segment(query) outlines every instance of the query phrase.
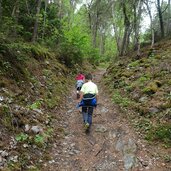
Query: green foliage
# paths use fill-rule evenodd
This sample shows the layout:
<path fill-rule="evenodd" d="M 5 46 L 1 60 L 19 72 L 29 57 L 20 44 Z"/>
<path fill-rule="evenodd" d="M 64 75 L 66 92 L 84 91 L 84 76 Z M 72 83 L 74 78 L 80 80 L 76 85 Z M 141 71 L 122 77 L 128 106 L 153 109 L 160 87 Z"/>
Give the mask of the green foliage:
<path fill-rule="evenodd" d="M 132 62 L 127 66 L 131 67 L 135 67 L 139 66 L 140 62 L 141 61 L 137 60 Z"/>
<path fill-rule="evenodd" d="M 5 16 L 4 18 L 3 16 L 3 22 L 6 24 L 2 24 L 2 26 L 0 30 L 5 36 L 15 37 L 17 33 L 19 33 L 23 31 L 23 26 L 15 22 L 17 21 L 13 20 L 15 19 L 9 16 Z"/>
<path fill-rule="evenodd" d="M 100 57 L 99 52 L 97 48 L 93 48 L 89 47 L 89 49 L 87 51 L 87 58 L 90 62 L 91 63 L 97 65 L 99 64 Z"/>
<path fill-rule="evenodd" d="M 127 85 L 129 86 L 125 86 L 125 90 L 128 92 L 132 92 L 134 89 L 135 88 L 131 85 Z"/>
<path fill-rule="evenodd" d="M 165 145 L 165 147 L 170 147 L 171 145 L 170 146 L 171 140 L 171 125 L 169 124 L 170 125 L 166 124 L 161 125 L 163 124 L 159 125 L 157 125 L 157 126 L 150 130 L 146 137 L 147 140 L 154 141 L 158 140 L 159 141 L 163 142 Z"/>
<path fill-rule="evenodd" d="M 44 136 L 42 135 L 36 135 L 34 138 L 35 143 L 39 144 L 40 142 L 41 144 L 44 143 Z"/>
<path fill-rule="evenodd" d="M 21 134 L 16 135 L 15 139 L 19 142 L 22 142 L 27 140 L 28 139 L 28 135 L 24 133 L 19 133 Z"/>
<path fill-rule="evenodd" d="M 150 79 L 151 78 L 146 75 L 142 76 L 137 80 L 142 83 L 143 83 L 150 80 Z"/>
<path fill-rule="evenodd" d="M 141 118 L 133 123 L 135 128 L 139 131 L 143 132 L 144 133 L 148 133 L 149 129 L 150 131 L 152 127 L 151 121 L 147 118 L 141 117 L 143 118 Z"/>
<path fill-rule="evenodd" d="M 157 82 L 151 82 L 147 85 L 148 86 L 144 88 L 143 91 L 145 93 L 149 95 L 151 95 L 157 92 L 158 91 L 158 87 L 156 83 Z"/>
<path fill-rule="evenodd" d="M 126 97 L 122 97 L 119 91 L 115 90 L 114 94 L 113 95 L 113 99 L 112 97 L 113 102 L 118 104 L 123 107 L 127 107 L 133 104 L 134 103 L 127 98 Z"/>
<path fill-rule="evenodd" d="M 36 101 L 32 104 L 28 106 L 28 108 L 34 110 L 35 109 L 39 109 L 40 108 L 42 104 L 42 100 L 38 100 Z"/>
<path fill-rule="evenodd" d="M 98 50 L 91 47 L 90 39 L 88 34 L 82 31 L 81 28 L 77 27 L 73 27 L 72 29 L 68 31 L 67 29 L 65 32 L 65 40 L 62 44 L 61 42 L 61 60 L 64 61 L 65 64 L 70 67 L 77 63 L 77 64 L 81 64 L 83 60 L 83 59 L 87 58 L 91 63 L 94 63 L 98 61 L 99 57 Z"/>
<path fill-rule="evenodd" d="M 39 60 L 43 60 L 49 57 L 50 57 L 51 54 L 50 53 L 46 47 L 41 46 L 38 44 L 33 44 L 35 45 L 31 45 L 30 48 L 30 49 L 32 53 L 35 58 L 35 59 Z"/>
<path fill-rule="evenodd" d="M 164 160 L 166 163 L 171 162 L 171 156 L 169 155 L 165 155 L 164 158 Z"/>
<path fill-rule="evenodd" d="M 83 34 L 82 36 L 81 30 L 79 28 L 75 27 L 73 29 L 69 31 L 65 31 L 65 40 L 62 44 L 61 42 L 61 48 L 60 46 L 61 52 L 60 59 L 68 66 L 70 67 L 77 63 L 80 64 L 82 63 L 83 59 L 83 49 L 87 41 L 86 36 Z"/>
<path fill-rule="evenodd" d="M 12 128 L 12 123 L 11 125 L 12 120 L 11 113 L 10 109 L 8 105 L 1 105 L 0 108 L 0 118 L 1 116 L 0 124 L 7 128 L 11 130 Z"/>

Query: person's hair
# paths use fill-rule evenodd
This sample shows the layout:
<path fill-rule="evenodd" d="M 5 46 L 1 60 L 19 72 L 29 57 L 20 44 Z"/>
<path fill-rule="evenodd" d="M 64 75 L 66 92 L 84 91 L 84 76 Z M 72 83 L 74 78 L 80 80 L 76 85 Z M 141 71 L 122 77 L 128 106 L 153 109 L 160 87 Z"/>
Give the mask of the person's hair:
<path fill-rule="evenodd" d="M 85 79 L 90 80 L 94 79 L 93 78 L 91 73 L 87 73 L 89 74 L 86 74 Z"/>

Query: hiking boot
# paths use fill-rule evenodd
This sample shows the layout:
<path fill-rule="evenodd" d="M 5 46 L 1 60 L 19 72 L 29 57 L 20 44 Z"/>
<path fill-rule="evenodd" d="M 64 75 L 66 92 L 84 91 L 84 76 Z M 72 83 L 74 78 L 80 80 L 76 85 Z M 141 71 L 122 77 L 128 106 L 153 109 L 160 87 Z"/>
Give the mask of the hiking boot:
<path fill-rule="evenodd" d="M 90 123 L 86 123 L 84 127 L 85 127 L 85 130 L 88 130 L 90 125 L 88 124 Z"/>

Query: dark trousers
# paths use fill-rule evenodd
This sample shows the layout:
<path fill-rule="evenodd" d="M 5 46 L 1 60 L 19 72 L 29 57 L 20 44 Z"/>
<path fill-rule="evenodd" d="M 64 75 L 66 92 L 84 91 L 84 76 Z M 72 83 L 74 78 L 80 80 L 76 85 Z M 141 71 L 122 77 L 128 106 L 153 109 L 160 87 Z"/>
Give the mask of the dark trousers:
<path fill-rule="evenodd" d="M 82 109 L 83 119 L 84 123 L 89 123 L 90 126 L 92 123 L 92 117 L 93 111 L 93 107 L 89 106 L 91 107 L 87 107 L 83 106 Z"/>

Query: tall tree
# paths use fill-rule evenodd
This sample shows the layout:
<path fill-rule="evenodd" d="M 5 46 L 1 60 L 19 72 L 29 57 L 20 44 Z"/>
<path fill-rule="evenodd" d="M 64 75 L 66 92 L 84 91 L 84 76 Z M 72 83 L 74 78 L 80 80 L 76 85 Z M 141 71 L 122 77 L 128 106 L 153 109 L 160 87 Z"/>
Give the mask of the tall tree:
<path fill-rule="evenodd" d="M 15 38 L 17 36 L 17 32 L 16 28 L 18 24 L 19 10 L 19 0 L 16 0 L 14 4 L 14 6 L 12 12 L 12 16 L 14 19 L 15 23 L 13 24 L 15 24 L 13 32 Z"/>
<path fill-rule="evenodd" d="M 0 25 L 2 21 L 2 0 L 0 0 Z"/>
<path fill-rule="evenodd" d="M 171 0 L 168 0 L 168 5 L 167 18 L 167 29 L 166 27 L 167 34 L 169 34 L 170 36 L 171 32 L 170 26 L 171 12 Z"/>
<path fill-rule="evenodd" d="M 137 50 L 137 56 L 140 56 L 140 22 L 142 11 L 142 2 L 143 4 L 142 0 L 136 0 L 133 2 L 133 6 L 134 20 L 134 24 L 133 28 L 134 34 L 134 50 Z"/>
<path fill-rule="evenodd" d="M 34 27 L 32 41 L 35 42 L 37 38 L 38 34 L 38 27 L 39 17 L 41 5 L 41 0 L 37 0 L 37 4 L 36 13 Z"/>
<path fill-rule="evenodd" d="M 131 30 L 130 25 L 131 27 L 130 19 L 128 15 L 127 7 L 126 6 L 126 2 L 125 4 L 124 0 L 122 0 L 121 4 L 122 12 L 123 10 L 124 20 L 124 34 L 122 42 L 121 53 L 120 51 L 120 56 L 122 56 L 126 53 L 129 42 L 129 38 Z"/>
<path fill-rule="evenodd" d="M 161 7 L 161 3 L 160 0 L 157 0 L 157 9 L 159 18 L 160 28 L 161 34 L 161 38 L 164 38 L 164 27 L 163 16 Z"/>
<path fill-rule="evenodd" d="M 154 34 L 154 30 L 153 19 L 150 6 L 149 3 L 149 1 L 148 0 L 144 1 L 144 2 L 147 8 L 148 14 L 150 19 L 150 23 L 151 37 L 151 47 L 155 46 L 154 45 L 154 37 L 155 39 Z"/>

